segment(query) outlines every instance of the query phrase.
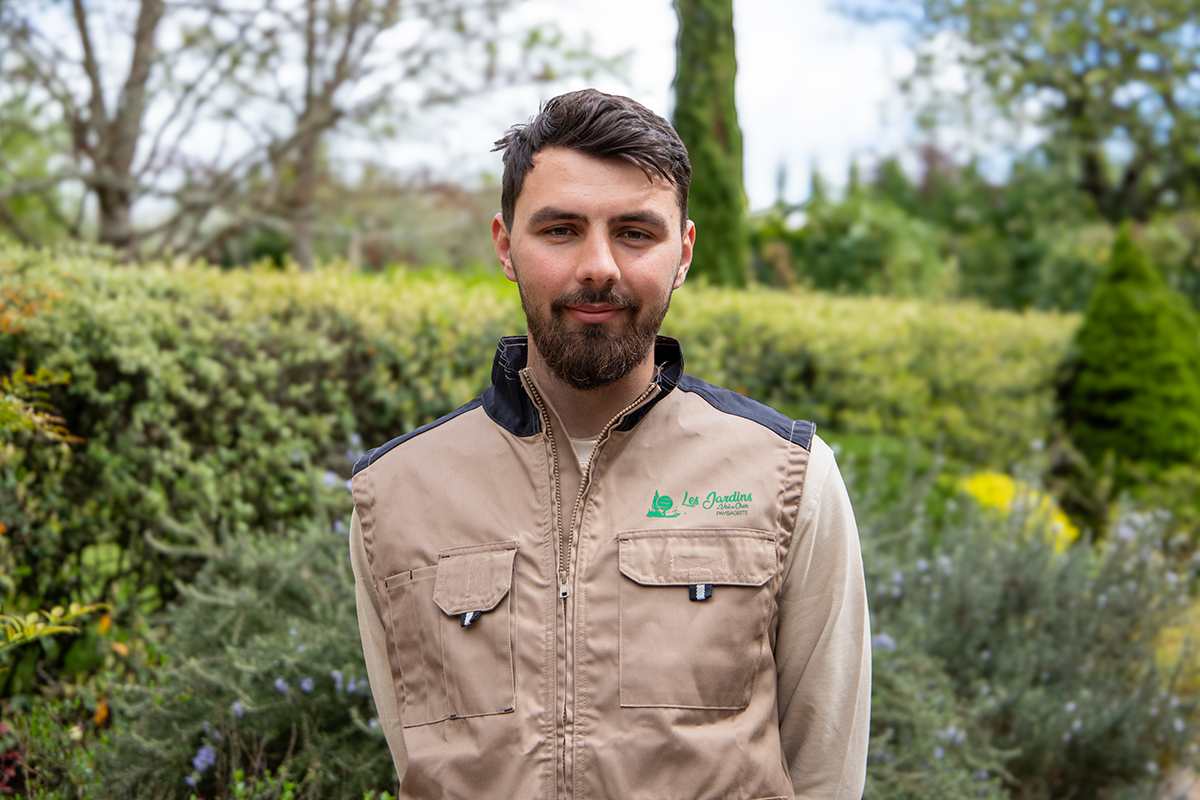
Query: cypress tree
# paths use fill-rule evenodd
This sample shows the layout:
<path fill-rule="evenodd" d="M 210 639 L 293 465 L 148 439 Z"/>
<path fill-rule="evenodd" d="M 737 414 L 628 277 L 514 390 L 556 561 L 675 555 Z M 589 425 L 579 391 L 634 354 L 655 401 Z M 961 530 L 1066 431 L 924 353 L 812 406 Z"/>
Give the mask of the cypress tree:
<path fill-rule="evenodd" d="M 1126 223 L 1117 234 L 1109 266 L 1094 289 L 1083 321 L 1061 369 L 1057 389 L 1060 419 L 1072 444 L 1095 465 L 1111 450 L 1117 462 L 1118 487 L 1128 482 L 1122 464 L 1139 463 L 1153 472 L 1176 464 L 1195 462 L 1200 454 L 1200 323 L 1181 296 L 1167 285 L 1157 270 L 1145 261 Z"/>
<path fill-rule="evenodd" d="M 716 284 L 739 286 L 746 284 L 746 240 L 744 228 L 745 197 L 743 188 L 742 139 L 735 106 L 736 59 L 735 55 L 732 0 L 673 0 L 680 26 L 677 42 L 677 72 L 674 83 L 675 103 L 673 124 L 688 149 L 693 171 L 689 207 L 690 217 L 696 223 L 698 243 L 691 270 L 694 275 L 705 275 Z"/>

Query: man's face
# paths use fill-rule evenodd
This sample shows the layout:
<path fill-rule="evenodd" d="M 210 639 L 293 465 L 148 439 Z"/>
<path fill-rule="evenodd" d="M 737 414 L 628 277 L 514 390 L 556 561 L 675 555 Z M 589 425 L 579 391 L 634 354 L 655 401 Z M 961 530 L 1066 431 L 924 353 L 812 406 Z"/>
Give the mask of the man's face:
<path fill-rule="evenodd" d="M 640 168 L 622 161 L 602 160 L 557 146 L 537 152 L 515 205 L 512 231 L 507 230 L 500 214 L 492 222 L 496 251 L 507 277 L 518 284 L 533 346 L 546 366 L 561 380 L 578 389 L 595 389 L 617 382 L 652 357 L 653 340 L 668 309 L 671 292 L 683 283 L 692 257 L 694 226 L 689 222 L 681 235 L 681 215 L 674 187 L 660 178 L 652 182 Z"/>

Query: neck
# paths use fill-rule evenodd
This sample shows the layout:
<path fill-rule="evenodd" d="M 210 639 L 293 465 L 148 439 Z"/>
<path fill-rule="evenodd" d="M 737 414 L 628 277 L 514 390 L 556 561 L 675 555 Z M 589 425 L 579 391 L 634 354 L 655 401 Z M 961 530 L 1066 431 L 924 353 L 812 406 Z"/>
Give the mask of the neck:
<path fill-rule="evenodd" d="M 559 379 L 548 369 L 530 338 L 528 363 L 542 390 L 562 421 L 570 437 L 582 439 L 597 436 L 610 421 L 639 397 L 651 383 L 655 375 L 653 351 L 632 372 L 613 384 L 594 390 L 580 390 Z"/>

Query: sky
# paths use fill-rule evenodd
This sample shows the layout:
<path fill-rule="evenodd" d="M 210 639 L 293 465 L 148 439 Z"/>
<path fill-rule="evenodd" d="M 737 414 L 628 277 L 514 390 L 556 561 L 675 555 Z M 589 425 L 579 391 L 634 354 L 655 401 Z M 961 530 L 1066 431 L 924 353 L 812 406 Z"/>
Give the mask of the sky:
<path fill-rule="evenodd" d="M 899 80 L 912 68 L 912 54 L 895 27 L 863 25 L 835 12 L 825 0 L 734 0 L 734 19 L 738 65 L 736 100 L 744 141 L 745 188 L 751 210 L 766 208 L 776 201 L 780 167 L 786 171 L 785 200 L 796 203 L 807 197 L 813 166 L 834 186 L 844 184 L 852 158 L 867 160 L 903 150 L 915 141 L 915 127 L 898 88 Z M 600 75 L 502 91 L 484 100 L 466 103 L 439 116 L 440 131 L 414 131 L 406 143 L 389 148 L 386 160 L 399 167 L 430 167 L 435 172 L 466 180 L 483 173 L 500 175 L 501 161 L 489 148 L 508 126 L 535 113 L 540 102 L 560 92 L 592 85 L 601 90 L 628 95 L 670 118 L 677 23 L 671 0 L 606 0 L 600 12 L 594 0 L 534 0 L 521 9 L 518 22 L 550 20 L 571 38 L 591 37 L 593 50 L 600 56 L 629 55 L 624 75 Z"/>

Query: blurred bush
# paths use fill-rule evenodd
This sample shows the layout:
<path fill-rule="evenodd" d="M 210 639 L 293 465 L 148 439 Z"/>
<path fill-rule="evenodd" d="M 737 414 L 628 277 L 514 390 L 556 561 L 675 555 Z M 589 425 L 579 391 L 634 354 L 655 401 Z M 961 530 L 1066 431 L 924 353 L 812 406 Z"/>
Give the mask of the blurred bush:
<path fill-rule="evenodd" d="M 500 278 L 400 271 L 381 277 L 327 270 L 305 277 L 269 270 L 225 273 L 212 268 L 116 267 L 87 256 L 0 250 L 0 264 L 21 264 L 4 279 L 71 287 L 61 301 L 0 342 L 0 371 L 34 363 L 73 376 L 69 387 L 54 387 L 50 400 L 84 443 L 65 453 L 52 448 L 24 448 L 0 468 L 0 521 L 8 527 L 11 558 L 23 565 L 15 592 L 53 604 L 108 599 L 124 611 L 157 608 L 201 563 L 147 547 L 146 534 L 169 538 L 173 521 L 234 534 L 349 509 L 344 483 L 363 443 L 378 444 L 447 413 L 486 387 L 496 339 L 524 329 L 515 287 Z M 666 332 L 684 340 L 691 372 L 837 430 L 910 437 L 971 460 L 1003 464 L 1025 451 L 1029 438 L 1044 437 L 1050 414 L 1049 379 L 1076 321 L 1070 316 L 999 313 L 973 305 L 943 305 L 760 290 L 739 292 L 695 287 L 679 293 Z M 20 489 L 52 474 L 55 480 L 34 490 Z"/>
<path fill-rule="evenodd" d="M 1109 264 L 1097 286 L 1056 379 L 1057 415 L 1068 443 L 1056 468 L 1076 513 L 1094 530 L 1103 530 L 1108 522 L 1105 498 L 1131 488 L 1136 493 L 1149 491 L 1164 500 L 1158 478 L 1175 469 L 1167 485 L 1178 484 L 1179 469 L 1200 469 L 1200 321 L 1181 295 L 1168 287 L 1159 273 L 1148 264 L 1127 226 L 1118 234 Z M 1184 516 L 1200 508 L 1200 498 L 1193 497 L 1189 504 L 1171 500 L 1166 507 Z"/>
<path fill-rule="evenodd" d="M 859 434 L 884 434 L 914 440 L 971 462 L 1007 465 L 1027 452 L 1030 441 L 1046 437 L 1052 413 L 1050 382 L 1077 320 L 1069 315 L 997 312 L 970 303 L 952 304 L 872 298 L 844 298 L 815 293 L 791 293 L 760 289 L 737 292 L 686 288 L 677 293 L 663 331 L 683 340 L 688 372 L 768 403 L 795 417 L 814 420 L 820 428 Z"/>
<path fill-rule="evenodd" d="M 796 206 L 783 201 L 748 220 L 757 279 L 767 285 L 806 285 L 843 294 L 879 294 L 896 297 L 973 299 L 991 308 L 1082 311 L 1109 258 L 1115 232 L 1079 193 L 1077 176 L 1035 152 L 1017 159 L 1005 180 L 988 179 L 977 163 L 955 164 L 952 157 L 932 144 L 916 150 L 918 165 L 915 178 L 893 157 L 877 163 L 869 180 L 860 180 L 858 166 L 852 166 L 845 190 L 836 199 L 827 192 L 819 175 L 814 177 L 809 199 Z M 1200 212 L 1186 210 L 1161 213 L 1143 223 L 1143 239 L 1150 262 L 1171 287 L 1181 292 L 1200 311 Z"/>
<path fill-rule="evenodd" d="M 201 797 L 257 796 L 232 791 L 246 775 L 270 783 L 270 774 L 282 769 L 291 779 L 295 798 L 357 800 L 370 790 L 395 785 L 394 765 L 375 716 L 356 621 L 353 578 L 346 556 L 347 540 L 330 525 L 303 528 L 232 534 L 219 542 L 207 531 L 177 531 L 175 538 L 191 540 L 187 550 L 203 559 L 205 564 L 158 620 L 172 635 L 162 646 L 166 664 L 158 669 L 153 682 L 115 687 L 111 702 L 117 720 L 108 757 L 103 762 L 99 798 L 184 798 L 193 791 Z"/>
<path fill-rule="evenodd" d="M 902 502 L 883 502 L 871 487 L 885 483 L 878 460 L 861 468 L 854 459 L 845 467 L 852 485 L 866 488 L 855 496 L 870 596 L 875 664 L 871 754 L 866 797 L 942 797 L 987 796 L 1001 786 L 1012 797 L 1032 798 L 1150 796 L 1167 768 L 1194 765 L 1198 730 L 1194 644 L 1177 631 L 1189 613 L 1190 563 L 1180 540 L 1167 538 L 1162 516 L 1123 509 L 1110 539 L 1095 545 L 1082 541 L 1060 552 L 1051 520 L 1032 507 L 1001 516 L 988 511 L 967 495 L 950 504 L 943 523 L 935 524 L 933 506 L 946 506 L 937 471 L 911 472 Z"/>
<path fill-rule="evenodd" d="M 1099 463 L 1106 452 L 1114 452 L 1121 466 L 1131 461 L 1166 469 L 1177 464 L 1200 463 L 1200 324 L 1181 296 L 1171 290 L 1148 263 L 1125 226 L 1118 236 L 1109 266 L 1095 292 L 1066 357 L 1058 383 L 1059 412 L 1069 439 L 1093 463 Z"/>
<path fill-rule="evenodd" d="M 31 363 L 73 375 L 72 384 L 52 391 L 50 401 L 84 442 L 67 453 L 49 447 L 21 447 L 0 468 L 0 521 L 7 526 L 8 555 L 24 568 L 16 575 L 16 594 L 55 604 L 99 599 L 84 592 L 94 588 L 117 604 L 118 612 L 157 607 L 200 562 L 170 558 L 146 545 L 145 533 L 168 536 L 171 521 L 194 522 L 231 533 L 307 519 L 328 509 L 347 511 L 350 502 L 343 486 L 363 441 L 380 442 L 451 410 L 483 388 L 495 339 L 516 326 L 517 306 L 490 286 L 473 287 L 468 281 L 356 280 L 330 271 L 311 281 L 271 272 L 222 273 L 212 269 L 123 269 L 86 256 L 0 250 L 0 265 L 19 263 L 22 270 L 4 274 L 4 280 L 72 287 L 62 300 L 0 341 L 0 372 Z"/>

